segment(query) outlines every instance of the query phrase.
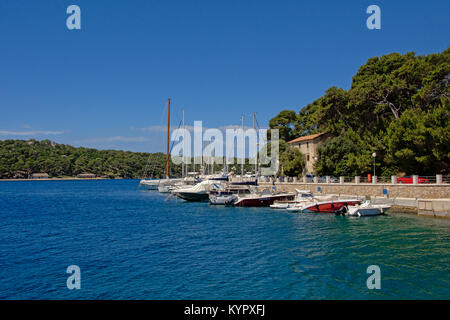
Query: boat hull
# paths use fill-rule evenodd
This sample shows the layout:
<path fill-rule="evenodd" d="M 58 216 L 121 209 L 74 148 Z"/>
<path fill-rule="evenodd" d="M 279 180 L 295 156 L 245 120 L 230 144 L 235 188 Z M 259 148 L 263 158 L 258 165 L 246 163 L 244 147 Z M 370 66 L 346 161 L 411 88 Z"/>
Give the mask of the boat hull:
<path fill-rule="evenodd" d="M 205 202 L 209 201 L 209 194 L 206 192 L 202 193 L 186 192 L 179 192 L 179 191 L 175 193 L 176 196 L 182 199 L 187 201 L 198 202 Z"/>
<path fill-rule="evenodd" d="M 334 201 L 328 202 L 318 203 L 307 205 L 301 208 L 300 212 L 321 213 L 335 213 L 339 211 L 344 207 L 352 206 L 357 205 L 361 203 L 361 200 L 346 200 L 344 201 Z"/>
<path fill-rule="evenodd" d="M 238 197 L 235 195 L 210 195 L 209 198 L 210 203 L 213 205 L 230 205 L 235 201 L 236 201 Z"/>
<path fill-rule="evenodd" d="M 158 185 L 148 184 L 144 184 L 142 185 L 145 189 L 150 190 L 156 190 L 158 189 Z"/>
<path fill-rule="evenodd" d="M 159 185 L 161 186 L 157 186 L 159 187 L 157 188 L 160 193 L 169 193 L 170 191 L 170 190 L 169 186 Z"/>
<path fill-rule="evenodd" d="M 360 216 L 358 217 L 365 216 L 373 216 L 382 215 L 386 213 L 390 208 L 390 206 L 373 206 L 371 207 L 362 207 L 350 208 L 347 214 L 349 216 Z"/>
<path fill-rule="evenodd" d="M 289 201 L 294 199 L 295 195 L 293 194 L 284 194 L 280 195 L 272 195 L 257 197 L 253 197 L 241 198 L 237 200 L 234 204 L 234 206 L 241 207 L 268 207 L 278 200 L 279 201 Z"/>
<path fill-rule="evenodd" d="M 158 189 L 159 181 L 161 180 L 141 180 L 140 185 L 148 190 L 156 190 Z"/>

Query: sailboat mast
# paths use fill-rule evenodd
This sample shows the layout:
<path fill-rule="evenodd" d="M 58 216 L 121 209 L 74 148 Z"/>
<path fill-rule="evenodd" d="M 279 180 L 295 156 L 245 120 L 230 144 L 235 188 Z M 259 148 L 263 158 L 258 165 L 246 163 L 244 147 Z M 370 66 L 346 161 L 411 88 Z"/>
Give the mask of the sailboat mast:
<path fill-rule="evenodd" d="M 243 158 L 241 166 L 241 179 L 243 182 L 244 172 L 245 154 L 245 143 L 244 126 L 244 114 L 242 114 L 241 123 L 242 121 L 242 148 Z"/>
<path fill-rule="evenodd" d="M 256 134 L 256 147 L 255 162 L 255 176 L 257 175 L 258 169 L 258 149 L 259 145 L 258 142 L 258 138 Z M 255 135 L 256 133 L 255 122 L 255 114 L 253 111 L 253 128 L 255 131 Z"/>
<path fill-rule="evenodd" d="M 183 147 L 182 162 L 182 178 L 184 178 L 185 174 L 185 156 L 184 158 L 185 151 Z M 184 110 L 183 108 L 182 115 L 182 119 L 183 137 L 183 144 L 186 145 L 185 140 L 185 131 L 184 114 Z"/>
<path fill-rule="evenodd" d="M 169 177 L 169 153 L 170 135 L 170 97 L 168 100 L 168 115 L 167 134 L 167 143 L 166 162 L 166 174 L 167 180 Z"/>

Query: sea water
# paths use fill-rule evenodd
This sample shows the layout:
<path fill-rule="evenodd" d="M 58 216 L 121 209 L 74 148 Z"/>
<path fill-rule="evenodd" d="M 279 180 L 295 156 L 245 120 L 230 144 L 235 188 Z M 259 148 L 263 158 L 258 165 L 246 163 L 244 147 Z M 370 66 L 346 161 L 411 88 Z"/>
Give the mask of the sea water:
<path fill-rule="evenodd" d="M 240 208 L 212 206 L 207 203 L 189 203 L 165 194 L 138 189 L 138 180 L 94 180 L 90 181 L 46 181 L 0 182 L 0 299 L 450 299 L 450 221 L 419 217 L 409 214 L 391 214 L 376 217 L 352 218 L 327 214 L 301 214 L 262 208 Z M 73 264 L 80 268 L 80 289 L 68 290 L 66 269 Z M 369 289 L 367 267 L 379 266 L 381 289 Z"/>

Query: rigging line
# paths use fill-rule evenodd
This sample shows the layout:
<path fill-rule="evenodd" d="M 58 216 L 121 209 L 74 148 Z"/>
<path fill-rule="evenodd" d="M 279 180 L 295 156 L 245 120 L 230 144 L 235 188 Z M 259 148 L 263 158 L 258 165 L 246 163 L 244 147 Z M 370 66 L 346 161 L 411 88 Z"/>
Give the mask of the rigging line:
<path fill-rule="evenodd" d="M 172 140 L 172 144 L 169 150 L 169 154 L 171 154 L 173 148 L 175 143 L 175 139 L 173 142 Z M 177 129 L 179 129 L 181 127 L 182 121 L 181 119 Z M 178 133 L 177 136 L 174 138 L 177 138 L 178 137 Z"/>
<path fill-rule="evenodd" d="M 152 153 L 149 153 L 149 157 L 148 157 L 146 165 L 144 169 L 143 177 L 141 178 L 145 179 L 147 175 L 149 166 L 150 166 L 150 161 L 152 157 Z M 163 111 L 161 114 L 160 122 L 160 126 L 162 126 L 163 118 L 163 117 L 165 113 L 166 107 L 164 104 Z M 155 161 L 153 165 L 153 167 L 151 173 L 152 175 L 152 177 L 156 167 L 157 161 Z"/>
<path fill-rule="evenodd" d="M 258 129 L 262 129 L 261 128 L 258 121 L 256 117 L 256 112 L 255 115 L 255 121 L 258 128 Z"/>
<path fill-rule="evenodd" d="M 172 150 L 175 142 L 175 141 L 176 140 L 172 141 L 172 145 L 171 145 L 169 153 L 171 153 Z M 182 121 L 181 119 L 177 129 L 179 129 L 181 127 Z M 175 139 L 178 138 L 178 133 L 175 137 Z"/>

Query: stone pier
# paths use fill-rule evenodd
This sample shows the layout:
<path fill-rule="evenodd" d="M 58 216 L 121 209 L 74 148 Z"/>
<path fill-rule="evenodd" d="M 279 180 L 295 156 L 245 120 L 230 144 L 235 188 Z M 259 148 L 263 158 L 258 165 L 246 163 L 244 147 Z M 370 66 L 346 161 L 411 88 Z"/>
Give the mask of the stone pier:
<path fill-rule="evenodd" d="M 314 193 L 331 194 L 343 196 L 356 196 L 371 199 L 372 203 L 393 205 L 390 212 L 404 212 L 415 213 L 420 216 L 424 216 L 440 218 L 450 218 L 450 184 L 400 184 L 392 183 L 388 184 L 376 183 L 360 183 L 359 177 L 355 177 L 355 183 L 343 183 L 342 179 L 337 183 L 317 183 L 317 178 L 314 183 L 304 183 L 300 182 L 294 183 L 279 182 L 275 184 L 278 191 L 293 192 L 297 189 L 302 190 L 309 190 Z M 259 184 L 260 188 L 272 187 L 272 184 L 263 182 Z"/>
<path fill-rule="evenodd" d="M 401 198 L 426 199 L 435 199 L 450 198 L 450 184 L 403 184 L 361 183 L 347 183 L 343 184 L 339 183 L 307 183 L 299 182 L 295 183 L 277 182 L 276 184 L 277 190 L 292 192 L 296 189 L 309 190 L 314 193 L 317 193 L 320 187 L 322 193 L 329 194 L 355 195 L 360 196 L 384 196 L 390 198 L 400 197 Z M 270 183 L 261 182 L 260 187 L 271 186 Z"/>

